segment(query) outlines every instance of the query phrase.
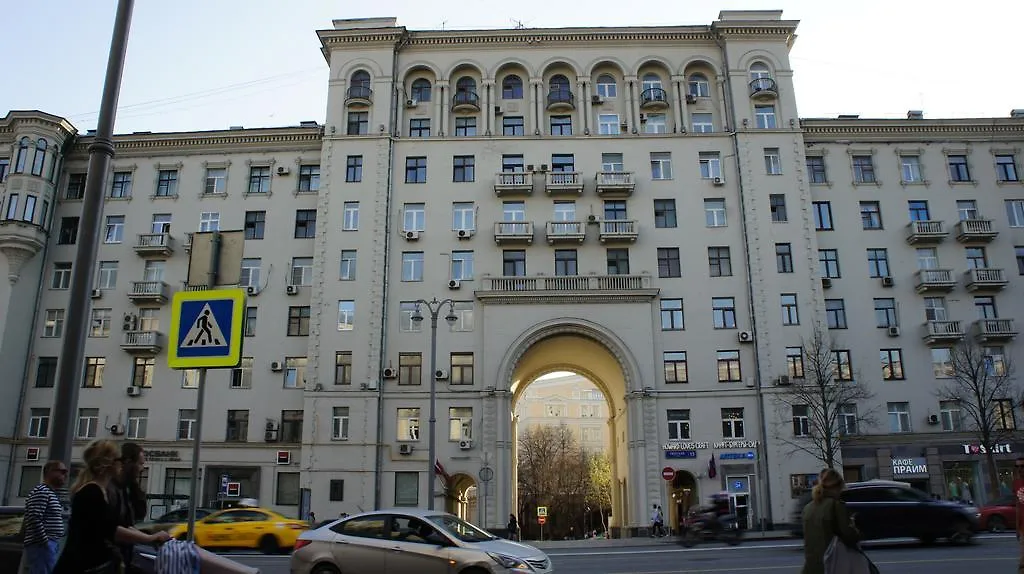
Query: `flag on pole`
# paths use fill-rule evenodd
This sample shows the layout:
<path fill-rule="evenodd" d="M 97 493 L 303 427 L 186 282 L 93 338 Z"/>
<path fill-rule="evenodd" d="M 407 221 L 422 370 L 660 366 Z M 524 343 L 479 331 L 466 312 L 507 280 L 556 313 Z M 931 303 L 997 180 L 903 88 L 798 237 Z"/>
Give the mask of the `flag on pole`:
<path fill-rule="evenodd" d="M 451 479 L 444 467 L 440 462 L 440 461 L 435 459 L 434 470 L 435 474 L 440 475 L 446 482 Z"/>
<path fill-rule="evenodd" d="M 708 478 L 715 478 L 717 474 L 716 464 L 713 453 L 709 461 L 708 470 Z"/>

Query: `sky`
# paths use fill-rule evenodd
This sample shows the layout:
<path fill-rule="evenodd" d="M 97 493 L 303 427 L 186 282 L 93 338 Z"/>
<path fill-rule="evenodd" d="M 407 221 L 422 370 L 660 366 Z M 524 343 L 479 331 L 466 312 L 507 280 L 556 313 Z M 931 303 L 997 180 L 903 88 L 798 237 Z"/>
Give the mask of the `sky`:
<path fill-rule="evenodd" d="M 710 24 L 722 9 L 783 9 L 783 18 L 800 20 L 797 40 L 791 54 L 800 117 L 834 117 L 840 113 L 883 118 L 904 117 L 908 109 L 925 110 L 925 117 L 1007 117 L 1012 108 L 1024 108 L 1024 76 L 1014 69 L 1024 17 L 1024 2 L 1013 0 L 884 0 L 841 2 L 834 0 L 740 0 L 655 2 L 647 5 L 617 0 L 554 3 L 549 0 L 516 0 L 507 4 L 485 0 L 375 0 L 368 2 L 317 0 L 137 0 L 135 7 L 115 131 L 175 131 L 295 125 L 304 120 L 324 121 L 327 92 L 327 68 L 314 30 L 331 27 L 331 19 L 390 16 L 411 30 L 531 27 Z M 95 128 L 117 0 L 5 1 L 5 29 L 0 38 L 0 52 L 6 55 L 0 93 L 0 115 L 11 109 L 37 109 L 68 118 L 81 132 Z"/>

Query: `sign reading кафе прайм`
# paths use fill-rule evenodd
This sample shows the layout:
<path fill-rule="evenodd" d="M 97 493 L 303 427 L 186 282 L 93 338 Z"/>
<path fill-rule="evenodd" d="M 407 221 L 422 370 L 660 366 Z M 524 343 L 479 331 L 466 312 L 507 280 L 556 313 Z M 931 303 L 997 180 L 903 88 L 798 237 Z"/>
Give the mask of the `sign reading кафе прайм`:
<path fill-rule="evenodd" d="M 926 478 L 929 476 L 926 458 L 922 457 L 901 458 L 893 457 L 892 462 L 893 478 Z"/>

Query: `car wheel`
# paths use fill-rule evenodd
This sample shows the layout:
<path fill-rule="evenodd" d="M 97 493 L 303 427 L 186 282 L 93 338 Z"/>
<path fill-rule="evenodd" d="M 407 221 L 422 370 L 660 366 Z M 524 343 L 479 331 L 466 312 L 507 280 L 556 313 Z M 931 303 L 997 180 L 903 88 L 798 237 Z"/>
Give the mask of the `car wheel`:
<path fill-rule="evenodd" d="M 332 565 L 326 564 L 321 564 L 316 566 L 312 569 L 311 574 L 340 574 L 338 569 Z"/>
<path fill-rule="evenodd" d="M 280 551 L 280 547 L 276 537 L 269 534 L 260 538 L 258 545 L 260 551 L 265 554 L 275 554 Z"/>
<path fill-rule="evenodd" d="M 974 535 L 974 533 L 969 523 L 965 520 L 958 520 L 954 525 L 952 534 L 948 537 L 951 543 L 961 545 L 969 544 Z"/>
<path fill-rule="evenodd" d="M 935 543 L 936 538 L 932 535 L 926 535 L 928 536 L 923 536 L 919 538 L 920 542 L 924 545 L 929 546 Z"/>
<path fill-rule="evenodd" d="M 1006 521 L 1002 516 L 994 515 L 989 518 L 987 525 L 990 530 L 994 532 L 1001 532 L 1006 529 Z"/>

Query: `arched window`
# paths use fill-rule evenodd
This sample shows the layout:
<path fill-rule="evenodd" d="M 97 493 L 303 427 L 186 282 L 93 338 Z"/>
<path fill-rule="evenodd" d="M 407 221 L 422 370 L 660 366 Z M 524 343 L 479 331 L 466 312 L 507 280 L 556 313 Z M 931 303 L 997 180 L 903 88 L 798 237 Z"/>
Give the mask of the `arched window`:
<path fill-rule="evenodd" d="M 37 142 L 32 167 L 31 173 L 37 176 L 41 176 L 43 172 L 43 168 L 47 149 L 47 143 L 45 139 L 40 138 Z"/>
<path fill-rule="evenodd" d="M 510 74 L 505 77 L 502 83 L 502 99 L 510 100 L 513 99 L 523 99 L 523 83 L 520 77 L 514 74 Z"/>
<path fill-rule="evenodd" d="M 26 136 L 20 140 L 15 163 L 14 173 L 22 173 L 24 172 L 31 139 Z"/>
<path fill-rule="evenodd" d="M 352 74 L 350 82 L 352 87 L 358 87 L 371 88 L 371 79 L 369 73 L 364 70 L 358 70 Z"/>
<path fill-rule="evenodd" d="M 569 93 L 569 81 L 567 77 L 561 74 L 553 75 L 549 82 L 549 90 L 553 93 Z"/>
<path fill-rule="evenodd" d="M 431 102 L 431 84 L 429 80 L 423 78 L 419 78 L 414 81 L 411 86 L 411 98 L 419 102 Z"/>
<path fill-rule="evenodd" d="M 750 68 L 750 76 L 751 80 L 763 79 L 764 78 L 770 78 L 771 76 L 770 71 L 767 65 L 761 62 L 757 62 L 752 64 Z"/>
<path fill-rule="evenodd" d="M 653 89 L 662 89 L 662 82 L 660 77 L 656 74 L 652 73 L 647 73 L 642 78 L 642 90 L 645 91 Z"/>
<path fill-rule="evenodd" d="M 597 95 L 603 98 L 617 98 L 617 83 L 614 77 L 608 74 L 603 74 L 598 77 L 596 87 L 597 91 Z"/>
<path fill-rule="evenodd" d="M 710 85 L 706 75 L 699 73 L 695 73 L 690 76 L 688 80 L 688 94 L 695 97 L 710 98 Z"/>
<path fill-rule="evenodd" d="M 476 83 L 474 79 L 467 76 L 463 76 L 457 81 L 456 85 L 456 89 L 457 93 L 467 93 L 471 92 L 475 93 L 476 87 Z"/>

